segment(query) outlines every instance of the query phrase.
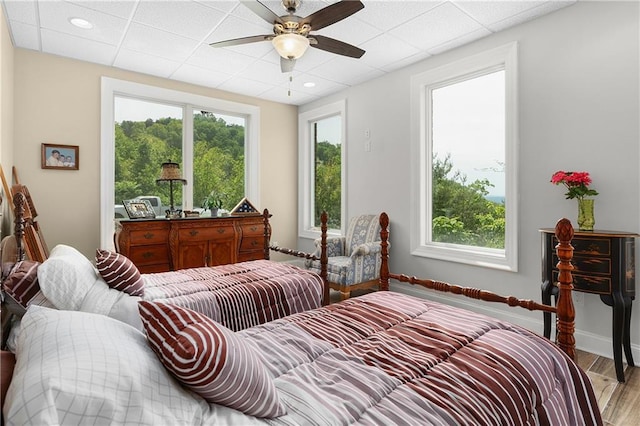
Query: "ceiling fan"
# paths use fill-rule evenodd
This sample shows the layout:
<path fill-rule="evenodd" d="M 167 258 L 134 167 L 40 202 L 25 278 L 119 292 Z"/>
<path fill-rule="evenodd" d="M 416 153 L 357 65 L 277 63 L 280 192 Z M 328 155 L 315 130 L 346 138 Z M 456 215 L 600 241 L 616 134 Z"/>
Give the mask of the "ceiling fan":
<path fill-rule="evenodd" d="M 309 46 L 329 52 L 359 59 L 366 51 L 352 45 L 329 37 L 309 33 L 324 28 L 346 18 L 365 7 L 361 0 L 344 0 L 334 3 L 319 10 L 304 18 L 294 14 L 300 4 L 300 0 L 282 0 L 282 5 L 287 11 L 288 15 L 278 16 L 258 0 L 241 0 L 239 1 L 261 18 L 273 25 L 273 34 L 252 36 L 211 43 L 211 47 L 225 47 L 263 41 L 271 41 L 279 55 L 282 72 L 292 72 L 296 60 L 303 55 Z"/>

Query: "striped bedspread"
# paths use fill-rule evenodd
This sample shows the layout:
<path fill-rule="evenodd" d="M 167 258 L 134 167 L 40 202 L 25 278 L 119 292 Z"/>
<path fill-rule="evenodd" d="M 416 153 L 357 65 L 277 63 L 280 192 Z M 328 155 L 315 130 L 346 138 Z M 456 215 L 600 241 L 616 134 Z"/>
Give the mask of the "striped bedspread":
<path fill-rule="evenodd" d="M 145 300 L 166 302 L 196 310 L 223 324 L 232 330 L 236 331 L 277 319 L 293 313 L 301 312 L 321 306 L 323 287 L 322 279 L 316 274 L 289 264 L 265 260 L 257 260 L 213 267 L 206 267 L 143 275 L 145 282 Z"/>
<path fill-rule="evenodd" d="M 549 341 L 522 328 L 475 313 L 393 292 L 377 292 L 312 311 L 298 314 L 240 332 L 262 355 L 287 410 L 287 415 L 266 421 L 271 424 L 301 425 L 306 424 L 338 425 L 355 424 L 406 425 L 589 425 L 602 423 L 596 400 L 588 377 L 563 353 Z M 231 423 L 243 424 L 265 422 L 252 417 L 238 418 L 235 413 L 217 411 L 205 424 Z"/>

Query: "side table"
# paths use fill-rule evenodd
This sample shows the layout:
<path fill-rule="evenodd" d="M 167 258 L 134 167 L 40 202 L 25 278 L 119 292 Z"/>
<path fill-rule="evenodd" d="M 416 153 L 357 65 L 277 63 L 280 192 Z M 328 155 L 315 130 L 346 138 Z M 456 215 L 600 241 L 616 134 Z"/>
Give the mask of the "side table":
<path fill-rule="evenodd" d="M 573 276 L 574 291 L 598 294 L 603 303 L 612 307 L 613 319 L 612 332 L 613 354 L 618 382 L 625 382 L 622 354 L 623 348 L 628 366 L 634 366 L 630 342 L 630 329 L 632 302 L 635 298 L 635 240 L 639 235 L 634 233 L 615 231 L 593 230 L 595 231 L 575 231 L 573 242 L 574 254 L 572 262 L 574 267 Z M 556 241 L 553 228 L 540 229 L 542 236 L 542 303 L 551 304 L 551 296 L 556 302 L 558 291 L 556 285 L 558 274 L 556 267 L 558 259 L 555 253 Z M 544 312 L 544 336 L 549 338 L 551 330 L 551 314 Z"/>

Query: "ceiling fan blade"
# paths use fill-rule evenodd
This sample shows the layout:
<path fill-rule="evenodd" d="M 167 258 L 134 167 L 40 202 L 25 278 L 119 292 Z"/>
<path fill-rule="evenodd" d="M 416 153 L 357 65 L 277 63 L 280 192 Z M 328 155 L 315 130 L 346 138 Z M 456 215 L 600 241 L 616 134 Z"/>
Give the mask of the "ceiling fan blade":
<path fill-rule="evenodd" d="M 266 21 L 271 24 L 278 23 L 282 23 L 282 19 L 272 11 L 266 6 L 257 0 L 239 0 L 243 4 L 257 15 Z"/>
<path fill-rule="evenodd" d="M 295 59 L 291 59 L 280 57 L 281 72 L 284 73 L 291 72 L 293 71 L 296 60 Z"/>
<path fill-rule="evenodd" d="M 239 38 L 216 42 L 210 43 L 210 46 L 215 47 L 226 47 L 244 44 L 263 41 L 267 41 L 272 39 L 274 35 L 259 35 L 257 36 L 252 36 Z"/>
<path fill-rule="evenodd" d="M 318 35 L 311 35 L 309 39 L 315 39 L 318 43 L 311 43 L 310 46 L 319 49 L 341 55 L 355 58 L 359 58 L 364 55 L 365 51 L 355 46 L 329 37 Z"/>
<path fill-rule="evenodd" d="M 351 15 L 364 8 L 364 4 L 358 0 L 344 0 L 330 5 L 302 19 L 299 25 L 309 24 L 312 31 L 318 30 L 325 27 L 333 24 Z"/>

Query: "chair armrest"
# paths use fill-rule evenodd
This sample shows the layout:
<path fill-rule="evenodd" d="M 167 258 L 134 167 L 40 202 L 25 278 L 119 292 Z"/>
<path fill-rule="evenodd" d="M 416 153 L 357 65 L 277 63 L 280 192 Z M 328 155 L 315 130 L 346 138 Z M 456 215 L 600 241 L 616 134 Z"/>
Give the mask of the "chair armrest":
<path fill-rule="evenodd" d="M 351 259 L 358 256 L 364 256 L 373 254 L 381 252 L 381 241 L 376 241 L 374 242 L 364 243 L 359 245 L 355 247 L 351 255 Z"/>
<path fill-rule="evenodd" d="M 333 237 L 327 237 L 327 256 L 330 257 L 340 256 L 344 256 L 344 246 L 345 248 L 346 237 L 342 236 L 337 236 Z M 321 239 L 319 238 L 314 241 L 316 249 L 314 255 L 320 258 L 321 252 Z"/>

